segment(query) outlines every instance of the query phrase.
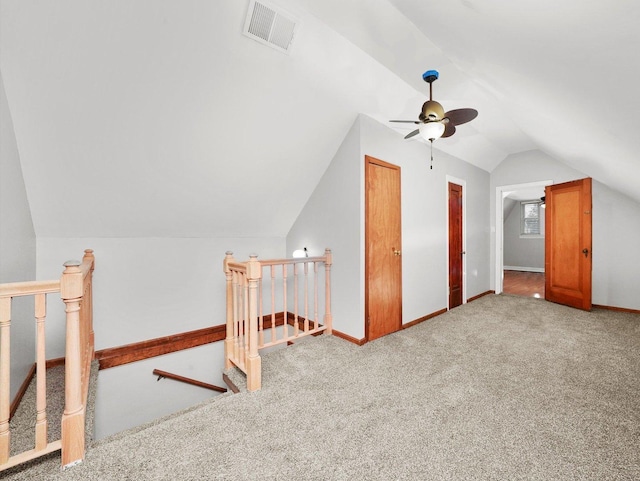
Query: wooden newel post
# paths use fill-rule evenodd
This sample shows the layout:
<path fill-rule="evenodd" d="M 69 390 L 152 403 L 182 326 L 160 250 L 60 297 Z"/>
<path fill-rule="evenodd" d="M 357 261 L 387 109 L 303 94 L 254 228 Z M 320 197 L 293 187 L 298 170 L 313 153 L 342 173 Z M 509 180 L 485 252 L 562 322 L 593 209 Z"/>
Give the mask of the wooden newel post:
<path fill-rule="evenodd" d="M 330 249 L 326 248 L 325 252 L 325 309 L 324 324 L 326 328 L 326 334 L 332 335 L 332 324 L 331 301 L 331 273 L 332 257 L 332 253 Z"/>
<path fill-rule="evenodd" d="M 246 357 L 247 377 L 247 391 L 253 391 L 261 389 L 261 359 L 258 353 L 258 285 L 262 275 L 262 268 L 261 264 L 257 259 L 257 255 L 251 254 L 249 260 L 246 264 L 249 300 L 249 350 Z"/>
<path fill-rule="evenodd" d="M 233 287 L 232 282 L 233 278 L 233 274 L 228 265 L 231 262 L 235 262 L 232 251 L 227 251 L 223 263 L 223 268 L 226 278 L 226 336 L 224 344 L 224 370 L 230 369 L 233 365 L 230 359 L 234 349 L 234 333 L 233 298 Z"/>
<path fill-rule="evenodd" d="M 80 314 L 80 304 L 83 292 L 83 277 L 79 261 L 69 261 L 64 264 L 65 268 L 61 280 L 61 297 L 66 306 L 66 343 L 65 376 L 65 407 L 62 419 L 62 466 L 66 467 L 81 462 L 84 456 L 85 442 L 85 411 L 82 399 L 82 393 L 81 380 L 82 376 L 81 355 Z"/>

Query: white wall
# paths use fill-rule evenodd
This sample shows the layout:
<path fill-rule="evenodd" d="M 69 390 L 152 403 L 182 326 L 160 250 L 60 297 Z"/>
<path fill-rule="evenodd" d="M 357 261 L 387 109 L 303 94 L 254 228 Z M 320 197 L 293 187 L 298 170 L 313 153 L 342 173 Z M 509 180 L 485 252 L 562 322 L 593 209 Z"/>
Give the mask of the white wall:
<path fill-rule="evenodd" d="M 23 178 L 19 154 L 10 111 L 5 92 L 2 76 L 0 74 L 0 283 L 36 280 L 36 239 Z M 15 395 L 33 363 L 35 358 L 35 328 L 33 298 L 18 298 L 13 301 L 11 332 L 11 399 Z"/>
<path fill-rule="evenodd" d="M 640 204 L 594 179 L 593 184 L 593 275 L 592 300 L 594 304 L 633 309 L 640 309 L 640 298 L 637 284 L 640 261 L 640 251 L 634 247 L 640 235 Z M 568 167 L 561 162 L 539 151 L 529 151 L 507 157 L 491 174 L 491 205 L 496 206 L 495 199 L 496 187 L 551 179 L 555 184 L 588 177 L 582 173 Z M 495 267 L 495 206 L 491 211 L 491 264 Z M 495 269 L 491 270 L 491 286 L 495 287 Z"/>
<path fill-rule="evenodd" d="M 361 219 L 360 182 L 362 167 L 357 160 L 360 154 L 360 121 L 356 120 L 343 141 L 327 170 L 314 190 L 289 232 L 286 241 L 286 254 L 289 258 L 295 249 L 307 247 L 310 256 L 322 255 L 325 248 L 331 248 L 333 257 L 332 274 L 332 305 L 333 325 L 337 330 L 359 339 L 363 337 L 364 305 L 357 300 L 362 297 L 361 260 L 361 236 L 360 229 Z"/>
<path fill-rule="evenodd" d="M 523 268 L 523 270 L 531 269 L 535 269 L 535 271 L 544 270 L 545 241 L 544 237 L 528 237 L 520 235 L 521 229 L 521 206 L 520 201 L 516 201 L 514 208 L 510 209 L 504 221 L 503 237 L 504 239 L 503 251 L 504 259 L 504 266 Z M 540 207 L 541 225 L 541 229 L 544 233 L 544 218 L 545 209 Z"/>
<path fill-rule="evenodd" d="M 638 248 L 640 236 L 640 204 L 626 196 L 594 180 L 592 185 L 593 205 L 593 304 L 640 310 L 640 252 Z"/>
<path fill-rule="evenodd" d="M 489 290 L 489 196 L 489 174 L 447 154 L 434 150 L 434 170 L 429 169 L 429 150 L 427 145 L 414 141 L 406 141 L 397 133 L 365 115 L 360 115 L 325 175 L 287 237 L 287 251 L 307 245 L 322 248 L 337 243 L 338 249 L 334 248 L 333 306 L 336 329 L 359 339 L 364 337 L 364 156 L 369 155 L 401 167 L 402 199 L 403 323 L 407 323 L 447 307 L 447 236 L 446 225 L 447 203 L 447 175 L 466 180 L 467 224 L 467 298 Z M 348 178 L 357 175 L 357 179 Z"/>
<path fill-rule="evenodd" d="M 237 260 L 247 260 L 249 254 L 256 252 L 262 259 L 281 258 L 285 253 L 285 240 L 280 238 L 37 238 L 38 254 L 37 271 L 39 278 L 54 278 L 60 275 L 65 260 L 81 258 L 84 248 L 93 248 L 96 259 L 94 278 L 94 323 L 96 350 L 133 343 L 225 323 L 225 278 L 222 268 L 225 251 L 232 250 Z M 47 333 L 51 357 L 63 356 L 63 323 L 51 324 Z M 61 319 L 64 315 L 62 306 L 58 305 L 57 317 Z"/>

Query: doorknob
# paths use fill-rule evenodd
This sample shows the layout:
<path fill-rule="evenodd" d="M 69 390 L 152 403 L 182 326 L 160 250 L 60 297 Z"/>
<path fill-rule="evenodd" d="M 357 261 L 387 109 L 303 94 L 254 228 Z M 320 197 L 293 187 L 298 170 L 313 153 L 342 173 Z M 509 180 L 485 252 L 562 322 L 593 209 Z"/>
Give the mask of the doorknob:
<path fill-rule="evenodd" d="M 401 251 L 399 250 L 394 249 L 396 248 L 392 248 L 393 252 L 394 255 L 397 256 L 401 256 Z"/>
<path fill-rule="evenodd" d="M 584 257 L 588 257 L 589 251 L 589 249 L 588 248 L 584 248 L 582 251 L 582 253 L 586 256 Z"/>

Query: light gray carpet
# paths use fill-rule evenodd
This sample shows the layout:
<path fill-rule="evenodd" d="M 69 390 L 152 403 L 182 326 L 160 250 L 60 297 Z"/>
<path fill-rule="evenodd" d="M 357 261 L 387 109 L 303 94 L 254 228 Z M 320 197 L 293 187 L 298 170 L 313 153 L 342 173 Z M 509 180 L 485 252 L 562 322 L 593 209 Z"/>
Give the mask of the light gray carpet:
<path fill-rule="evenodd" d="M 11 456 L 35 448 L 35 429 L 37 408 L 36 401 L 36 388 L 37 380 L 34 375 L 10 423 L 11 437 Z M 65 366 L 61 365 L 47 370 L 46 375 L 47 392 L 46 413 L 48 422 L 47 431 L 48 443 L 61 439 L 61 426 L 60 422 L 64 409 L 65 383 L 64 376 Z M 86 417 L 86 428 L 85 437 L 88 444 L 93 436 L 96 387 L 99 365 L 98 361 L 93 361 L 91 368 Z"/>
<path fill-rule="evenodd" d="M 185 413 L 101 441 L 89 450 L 84 464 L 60 473 L 56 468 L 57 458 L 6 477 L 10 479 L 86 480 L 477 480 L 638 480 L 640 474 L 640 316 L 600 310 L 587 313 L 533 299 L 500 295 L 484 297 L 419 325 L 359 347 L 326 335 L 264 356 L 263 388 L 260 392 L 220 396 Z"/>

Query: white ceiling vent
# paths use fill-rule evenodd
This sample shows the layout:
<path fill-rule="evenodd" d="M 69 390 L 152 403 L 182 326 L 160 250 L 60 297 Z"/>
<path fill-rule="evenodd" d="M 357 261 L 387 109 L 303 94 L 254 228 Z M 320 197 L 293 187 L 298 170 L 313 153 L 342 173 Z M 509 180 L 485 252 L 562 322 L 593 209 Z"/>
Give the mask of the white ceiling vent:
<path fill-rule="evenodd" d="M 276 7 L 254 0 L 250 0 L 249 7 L 243 33 L 247 36 L 259 42 L 272 47 L 283 52 L 289 53 L 296 29 L 297 20 L 287 13 Z"/>

